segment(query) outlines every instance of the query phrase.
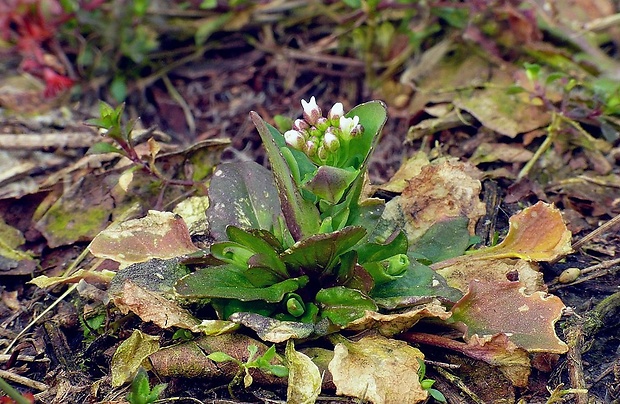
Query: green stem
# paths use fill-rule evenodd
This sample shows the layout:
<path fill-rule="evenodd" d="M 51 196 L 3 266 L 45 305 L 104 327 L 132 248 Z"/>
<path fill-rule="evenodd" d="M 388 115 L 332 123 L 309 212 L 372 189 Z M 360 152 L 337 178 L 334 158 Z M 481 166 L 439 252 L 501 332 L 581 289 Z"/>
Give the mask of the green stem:
<path fill-rule="evenodd" d="M 0 390 L 4 391 L 10 398 L 14 400 L 16 404 L 32 404 L 31 401 L 26 398 L 22 395 L 2 378 L 0 376 Z"/>

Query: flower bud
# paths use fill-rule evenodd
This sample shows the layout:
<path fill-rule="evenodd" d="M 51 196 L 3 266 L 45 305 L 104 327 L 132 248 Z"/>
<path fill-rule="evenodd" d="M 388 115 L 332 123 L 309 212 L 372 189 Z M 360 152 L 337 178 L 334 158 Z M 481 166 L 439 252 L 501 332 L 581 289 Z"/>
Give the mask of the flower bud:
<path fill-rule="evenodd" d="M 320 145 L 317 151 L 317 155 L 320 160 L 326 160 L 329 154 L 328 150 L 327 149 L 324 145 Z"/>
<path fill-rule="evenodd" d="M 344 114 L 343 104 L 339 102 L 333 105 L 328 114 L 328 118 L 332 124 L 336 124 L 339 120 Z"/>
<path fill-rule="evenodd" d="M 384 266 L 386 274 L 392 276 L 396 276 L 400 275 L 409 267 L 410 261 L 406 254 L 397 254 L 383 261 Z"/>
<path fill-rule="evenodd" d="M 329 126 L 329 121 L 324 117 L 319 117 L 316 123 L 317 130 L 318 129 L 321 131 L 325 131 Z"/>
<path fill-rule="evenodd" d="M 317 153 L 318 145 L 316 141 L 312 139 L 307 141 L 306 140 L 303 150 L 305 154 L 309 157 L 313 157 Z"/>
<path fill-rule="evenodd" d="M 350 135 L 352 138 L 360 136 L 363 133 L 364 129 L 362 125 L 361 124 L 357 124 L 351 131 Z"/>
<path fill-rule="evenodd" d="M 293 125 L 293 129 L 294 129 L 300 132 L 308 130 L 310 127 L 310 126 L 305 120 L 301 119 L 296 119 Z"/>
<path fill-rule="evenodd" d="M 321 117 L 322 113 L 321 109 L 319 108 L 317 104 L 314 96 L 312 96 L 309 103 L 302 99 L 301 102 L 303 110 L 304 110 L 303 114 L 305 121 L 311 125 L 315 125 L 318 119 Z"/>
<path fill-rule="evenodd" d="M 303 150 L 305 143 L 305 139 L 302 133 L 296 130 L 290 130 L 284 133 L 284 137 L 287 144 L 291 147 L 297 150 Z"/>
<path fill-rule="evenodd" d="M 335 152 L 340 146 L 340 142 L 336 135 L 330 132 L 326 132 L 324 137 L 323 140 L 323 145 L 327 150 L 331 152 Z"/>

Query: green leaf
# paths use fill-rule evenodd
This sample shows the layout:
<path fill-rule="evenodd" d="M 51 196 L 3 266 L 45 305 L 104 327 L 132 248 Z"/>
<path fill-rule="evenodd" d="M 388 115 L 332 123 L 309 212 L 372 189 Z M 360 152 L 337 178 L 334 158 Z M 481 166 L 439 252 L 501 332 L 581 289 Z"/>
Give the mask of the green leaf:
<path fill-rule="evenodd" d="M 468 229 L 469 219 L 465 217 L 453 218 L 437 222 L 430 227 L 423 236 L 419 239 L 410 247 L 410 251 L 420 254 L 426 258 L 432 263 L 439 262 L 451 258 L 463 255 L 470 244 L 471 238 Z"/>
<path fill-rule="evenodd" d="M 322 310 L 321 315 L 327 318 L 333 323 L 342 327 L 363 316 L 367 310 L 372 311 L 376 311 L 377 307 L 372 299 L 357 290 L 340 286 L 321 290 L 317 294 L 315 300 Z"/>
<path fill-rule="evenodd" d="M 351 168 L 346 169 L 329 166 L 320 166 L 315 176 L 305 183 L 303 187 L 317 196 L 333 204 L 338 203 L 346 191 L 357 177 L 360 172 Z"/>
<path fill-rule="evenodd" d="M 125 152 L 121 149 L 109 143 L 105 142 L 99 142 L 94 144 L 88 149 L 87 154 L 98 154 L 113 153 L 117 153 L 125 156 Z"/>
<path fill-rule="evenodd" d="M 406 253 L 408 248 L 408 241 L 405 233 L 401 231 L 397 231 L 386 243 L 367 243 L 358 248 L 357 250 L 359 257 L 359 262 L 363 264 L 367 262 L 382 261 L 394 255 L 399 254 Z"/>
<path fill-rule="evenodd" d="M 238 363 L 238 360 L 227 354 L 223 352 L 219 351 L 218 352 L 214 352 L 208 355 L 207 354 L 207 358 L 213 361 L 218 363 L 231 361 L 232 362 Z"/>
<path fill-rule="evenodd" d="M 456 289 L 448 287 L 444 279 L 430 268 L 418 263 L 410 256 L 410 265 L 406 272 L 402 276 L 395 280 L 376 286 L 370 294 L 381 308 L 392 309 L 420 303 L 420 297 L 442 297 L 450 301 L 455 302 L 461 298 L 462 294 Z"/>
<path fill-rule="evenodd" d="M 196 31 L 195 36 L 195 42 L 197 46 L 203 45 L 213 33 L 226 24 L 235 14 L 231 12 L 226 13 L 222 14 L 216 16 L 203 19 L 201 23 Z"/>
<path fill-rule="evenodd" d="M 271 303 L 280 302 L 288 292 L 293 292 L 307 283 L 308 277 L 293 278 L 262 288 L 256 287 L 245 275 L 245 269 L 239 268 L 233 265 L 223 265 L 221 266 L 202 268 L 178 281 L 175 287 L 176 291 L 181 297 L 194 299 L 213 298 L 235 299 L 245 301 L 262 300 Z"/>
<path fill-rule="evenodd" d="M 338 262 L 339 257 L 350 249 L 360 240 L 365 236 L 366 232 L 362 227 L 347 227 L 343 229 L 335 232 L 323 234 L 318 234 L 298 242 L 282 254 L 281 258 L 287 264 L 308 273 L 310 272 L 319 273 L 329 272 Z"/>
<path fill-rule="evenodd" d="M 273 181 L 273 177 L 269 171 L 255 162 L 237 162 L 219 165 L 211 179 L 209 190 L 210 204 L 206 212 L 210 234 L 216 241 L 226 240 L 226 227 L 230 225 L 246 229 L 256 229 L 271 230 L 276 224 L 278 216 L 282 214 L 278 193 Z"/>
<path fill-rule="evenodd" d="M 364 129 L 362 136 L 352 140 L 349 145 L 349 158 L 343 167 L 353 167 L 359 169 L 362 173 L 368 163 L 369 157 L 379 140 L 381 131 L 387 119 L 387 106 L 381 101 L 376 100 L 361 104 L 355 107 L 346 114 L 347 117 L 359 116 L 360 122 Z"/>
<path fill-rule="evenodd" d="M 304 199 L 298 189 L 288 165 L 264 120 L 255 112 L 251 112 L 250 115 L 252 120 L 257 128 L 269 158 L 273 173 L 276 185 L 279 191 L 279 196 L 287 226 L 293 237 L 297 241 L 310 236 L 316 233 L 319 227 L 320 219 L 319 213 L 313 203 Z"/>

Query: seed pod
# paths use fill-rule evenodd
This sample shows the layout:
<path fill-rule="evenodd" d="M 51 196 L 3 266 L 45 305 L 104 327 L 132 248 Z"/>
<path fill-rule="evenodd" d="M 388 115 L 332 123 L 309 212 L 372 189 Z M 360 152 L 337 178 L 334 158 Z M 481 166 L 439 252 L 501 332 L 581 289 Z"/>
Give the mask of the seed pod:
<path fill-rule="evenodd" d="M 573 282 L 579 277 L 581 273 L 581 269 L 574 267 L 573 267 L 565 269 L 559 276 L 557 280 L 561 283 L 565 284 Z"/>

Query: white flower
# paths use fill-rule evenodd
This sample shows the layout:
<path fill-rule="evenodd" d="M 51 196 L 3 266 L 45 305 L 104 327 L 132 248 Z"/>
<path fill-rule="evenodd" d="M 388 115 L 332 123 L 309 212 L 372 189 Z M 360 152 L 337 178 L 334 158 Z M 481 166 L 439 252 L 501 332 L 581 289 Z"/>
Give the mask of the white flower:
<path fill-rule="evenodd" d="M 315 125 L 318 119 L 321 117 L 322 113 L 321 109 L 317 106 L 316 100 L 313 95 L 308 103 L 302 99 L 301 102 L 303 110 L 304 110 L 303 115 L 305 120 L 311 125 Z"/>
<path fill-rule="evenodd" d="M 342 132 L 344 138 L 347 139 L 351 137 L 351 133 L 355 127 L 359 124 L 359 116 L 355 116 L 352 118 L 348 118 L 344 116 L 340 117 L 339 125 Z"/>
<path fill-rule="evenodd" d="M 336 123 L 344 114 L 343 104 L 339 102 L 333 105 L 328 114 L 328 118 L 331 122 Z"/>
<path fill-rule="evenodd" d="M 289 130 L 284 133 L 284 137 L 287 144 L 293 148 L 297 150 L 303 150 L 305 143 L 305 139 L 303 135 L 299 131 L 295 130 Z"/>

